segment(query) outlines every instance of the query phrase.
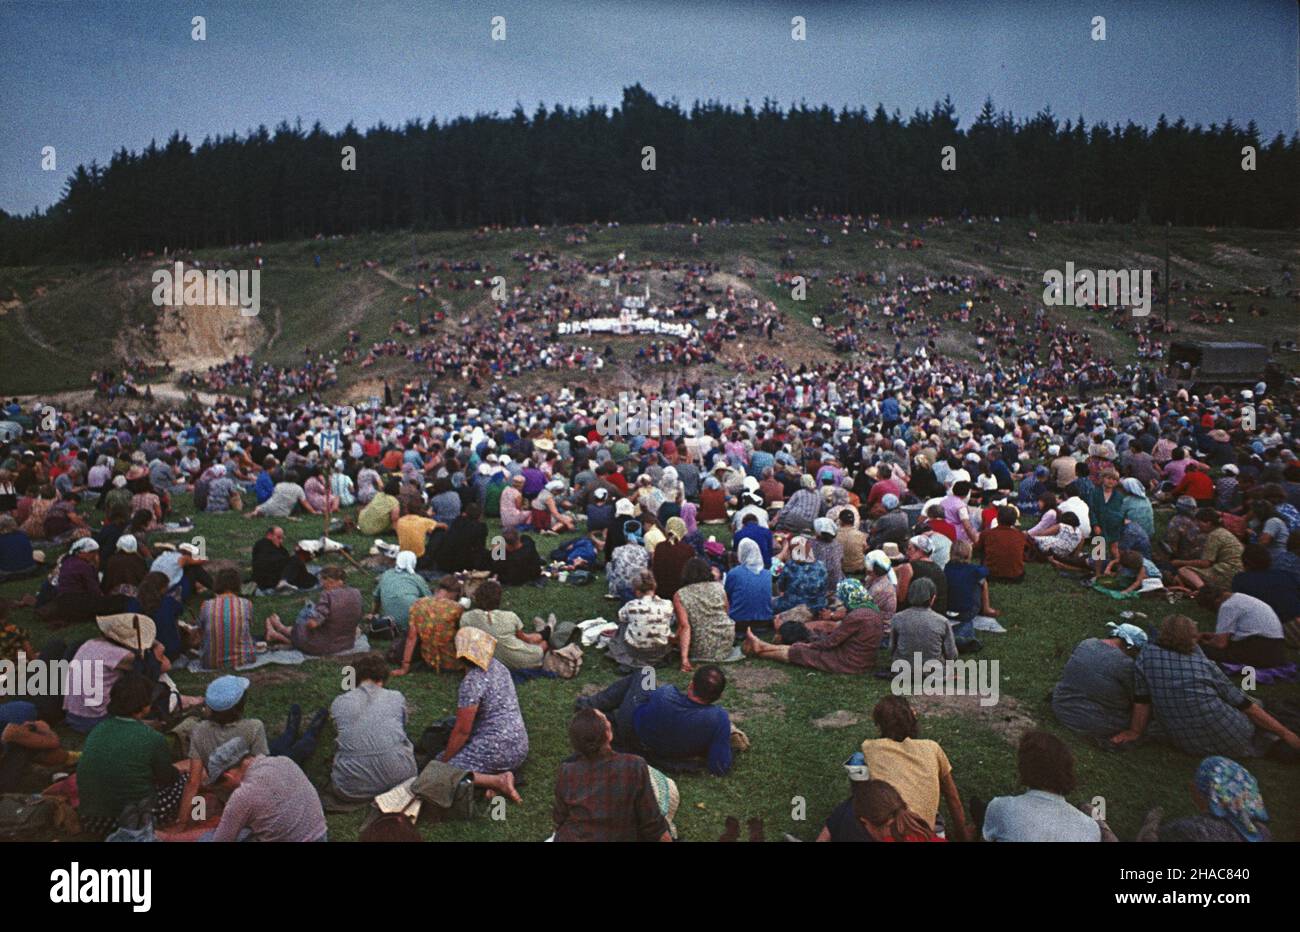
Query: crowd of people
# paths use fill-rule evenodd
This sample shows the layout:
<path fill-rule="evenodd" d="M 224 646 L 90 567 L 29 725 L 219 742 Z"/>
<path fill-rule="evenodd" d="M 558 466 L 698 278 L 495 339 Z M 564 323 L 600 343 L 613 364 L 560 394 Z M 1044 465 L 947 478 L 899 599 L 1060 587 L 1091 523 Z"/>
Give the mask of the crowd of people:
<path fill-rule="evenodd" d="M 310 397 L 338 377 L 331 363 L 284 371 L 240 356 L 204 377 L 209 388 L 260 385 L 258 393 L 185 410 L 70 414 L 0 444 L 0 581 L 25 580 L 23 601 L 2 604 L 6 655 L 101 662 L 109 672 L 103 693 L 1 705 L 5 793 L 42 768 L 74 769 L 83 829 L 99 838 L 136 829 L 142 811 L 177 838 L 321 841 L 327 812 L 371 806 L 366 831 L 405 831 L 384 806 L 403 791 L 452 812 L 484 796 L 520 801 L 515 775 L 531 754 L 521 681 L 572 674 L 580 646 L 604 652 L 604 689 L 578 701 L 567 733 L 573 752 L 555 777 L 555 840 L 672 840 L 681 774 L 729 775 L 750 742 L 727 713 L 729 665 L 772 661 L 842 677 L 889 678 L 894 660 L 953 662 L 984 649 L 1005 587 L 1021 584 L 1031 563 L 1082 598 L 1147 607 L 1157 622 L 1117 624 L 1083 639 L 1064 662 L 1050 705 L 1060 726 L 1108 749 L 1162 742 L 1188 754 L 1198 816 L 1143 825 L 1142 838 L 1268 840 L 1267 813 L 1245 761 L 1300 759 L 1297 709 L 1262 705 L 1238 685 L 1243 671 L 1263 681 L 1295 681 L 1300 632 L 1300 480 L 1293 387 L 1163 391 L 1092 352 L 1086 334 L 992 302 L 1015 289 L 998 280 L 846 281 L 831 336 L 856 354 L 814 366 L 756 354 L 729 380 L 665 383 L 655 399 L 682 401 L 698 418 L 629 436 L 601 428 L 611 403 L 580 387 L 522 396 L 494 376 L 573 362 L 549 355 L 542 331 L 574 307 L 562 290 L 593 274 L 635 288 L 654 272 L 685 271 L 675 312 L 690 318 L 714 301 L 730 323 L 762 328 L 764 308 L 703 292 L 709 267 L 589 266 L 539 254 L 517 258 L 548 290 L 520 291 L 454 346 L 398 347 L 430 372 L 350 414 Z M 849 797 L 826 817 L 819 841 L 1105 840 L 1115 833 L 1065 798 L 1077 788 L 1072 752 L 1057 735 L 1033 730 L 1019 742 L 1019 795 L 963 802 L 948 754 L 924 738 L 906 696 L 889 695 L 872 712 L 878 732 L 849 763 Z M 275 648 L 316 656 L 350 653 L 360 633 L 392 645 L 355 661 L 356 683 L 304 723 L 294 705 L 278 738 L 242 713 L 250 681 L 238 673 Z M 526 621 L 504 607 L 511 587 L 587 584 L 598 578 L 615 620 L 582 628 L 572 619 Z M 250 564 L 212 568 L 213 554 L 169 537 L 192 530 L 177 501 L 202 513 L 248 515 Z M 333 532 L 375 540 L 373 590 L 311 539 L 286 545 L 285 519 L 320 515 Z M 459 674 L 457 713 L 412 742 L 406 702 L 395 678 Z M 941 355 L 922 308 L 936 295 L 970 298 L 947 318 L 971 327 L 978 363 Z M 329 722 L 336 735 L 328 785 L 314 788 L 303 770 Z M 256 601 L 282 592 L 313 594 L 296 618 L 257 617 Z M 169 673 L 179 665 L 216 674 L 203 695 L 184 695 Z M 207 793 L 219 804 L 211 825 L 192 825 L 190 800 Z M 430 268 L 429 291 L 490 269 Z M 56 636 L 36 645 L 15 619 L 29 610 Z M 188 722 L 181 761 L 154 725 Z M 691 677 L 685 691 L 644 674 L 666 664 Z M 1179 602 L 1213 613 L 1214 630 L 1201 632 Z M 64 748 L 54 725 L 88 736 L 81 752 Z M 93 624 L 96 636 L 67 644 L 56 635 Z M 869 300 L 851 296 L 858 284 L 886 289 Z M 889 334 L 893 353 L 864 348 Z"/>

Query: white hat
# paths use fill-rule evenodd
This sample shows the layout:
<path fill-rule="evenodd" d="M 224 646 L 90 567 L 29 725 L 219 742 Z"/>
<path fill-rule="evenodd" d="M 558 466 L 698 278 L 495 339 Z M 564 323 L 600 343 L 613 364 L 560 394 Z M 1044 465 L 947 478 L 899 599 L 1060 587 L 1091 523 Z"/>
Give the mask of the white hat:
<path fill-rule="evenodd" d="M 123 553 L 136 553 L 138 550 L 138 543 L 134 535 L 128 534 L 123 534 L 118 539 L 116 545 L 116 550 Z"/>
<path fill-rule="evenodd" d="M 84 537 L 75 541 L 71 546 L 69 550 L 69 554 L 78 554 L 88 552 L 94 552 L 99 550 L 99 544 L 91 537 Z"/>

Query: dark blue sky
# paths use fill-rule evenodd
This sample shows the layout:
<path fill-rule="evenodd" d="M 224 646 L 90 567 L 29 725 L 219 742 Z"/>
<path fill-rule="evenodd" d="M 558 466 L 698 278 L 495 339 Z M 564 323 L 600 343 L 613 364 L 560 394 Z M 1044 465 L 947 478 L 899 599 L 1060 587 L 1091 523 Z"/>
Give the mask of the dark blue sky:
<path fill-rule="evenodd" d="M 117 147 L 139 148 L 178 129 L 192 139 L 300 118 L 308 125 L 318 118 L 328 129 L 460 114 L 550 104 L 618 103 L 622 87 L 639 81 L 660 98 L 798 102 L 912 110 L 950 93 L 967 127 L 986 96 L 1021 117 L 1050 104 L 1057 116 L 1152 124 L 1161 112 L 1201 123 L 1256 120 L 1264 136 L 1296 132 L 1300 123 L 1300 34 L 1295 0 L 1039 0 L 1035 2 L 892 2 L 888 0 L 751 2 L 631 0 L 456 0 L 434 3 L 249 0 L 42 2 L 9 0 L 0 6 L 0 206 L 17 214 L 57 201 L 65 177 L 79 163 L 107 159 Z M 57 147 L 58 172 L 40 171 L 40 151 L 46 144 Z M 790 19 L 797 14 L 807 18 L 807 42 L 790 41 Z M 506 16 L 507 41 L 490 41 L 490 18 Z M 1106 16 L 1107 41 L 1089 40 L 1092 16 Z M 207 17 L 207 41 L 190 40 L 190 18 Z"/>

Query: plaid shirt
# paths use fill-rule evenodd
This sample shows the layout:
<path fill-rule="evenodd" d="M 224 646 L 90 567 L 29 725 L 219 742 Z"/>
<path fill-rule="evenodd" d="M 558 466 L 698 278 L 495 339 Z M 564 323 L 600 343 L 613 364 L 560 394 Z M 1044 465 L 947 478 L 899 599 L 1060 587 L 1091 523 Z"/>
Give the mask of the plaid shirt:
<path fill-rule="evenodd" d="M 651 786 L 649 770 L 645 760 L 638 756 L 608 751 L 592 760 L 576 755 L 561 763 L 556 783 L 554 811 L 555 842 L 610 842 L 657 841 L 669 829 Z"/>
<path fill-rule="evenodd" d="M 1255 756 L 1253 745 L 1254 726 L 1243 711 L 1252 701 L 1196 646 L 1190 654 L 1181 654 L 1149 642 L 1134 663 L 1134 701 L 1152 703 L 1154 719 L 1161 725 L 1168 740 L 1183 751 L 1195 755 Z"/>

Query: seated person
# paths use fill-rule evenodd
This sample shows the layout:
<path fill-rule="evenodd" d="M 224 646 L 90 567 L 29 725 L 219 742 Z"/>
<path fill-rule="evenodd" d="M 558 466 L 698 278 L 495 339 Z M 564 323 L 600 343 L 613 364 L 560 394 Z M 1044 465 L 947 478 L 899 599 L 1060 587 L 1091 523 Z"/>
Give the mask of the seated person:
<path fill-rule="evenodd" d="M 753 540 L 742 541 L 737 551 L 738 564 L 727 571 L 724 581 L 725 592 L 729 603 L 729 613 L 739 635 L 752 628 L 771 626 L 773 619 L 772 571 L 764 566 L 759 545 Z"/>
<path fill-rule="evenodd" d="M 256 659 L 256 646 L 253 635 L 254 610 L 250 600 L 239 595 L 241 584 L 239 571 L 232 568 L 218 570 L 214 578 L 214 596 L 201 605 L 198 618 L 198 626 L 201 632 L 200 661 L 205 669 L 235 669 L 249 664 Z"/>
<path fill-rule="evenodd" d="M 28 785 L 28 779 L 32 765 L 50 768 L 73 766 L 77 761 L 81 753 L 62 749 L 59 737 L 46 721 L 42 720 L 34 703 L 21 700 L 13 700 L 0 705 L 0 793 L 14 793 L 30 791 L 39 788 Z"/>
<path fill-rule="evenodd" d="M 394 529 L 401 516 L 401 507 L 398 498 L 401 486 L 399 480 L 390 479 L 385 482 L 383 491 L 376 494 L 359 512 L 357 522 L 358 532 L 371 536 L 379 536 Z"/>
<path fill-rule="evenodd" d="M 535 582 L 541 578 L 542 561 L 532 537 L 520 533 L 519 529 L 506 529 L 503 533 L 504 552 L 498 560 L 496 548 L 491 552 L 488 567 L 496 576 L 502 585 L 515 586 Z"/>
<path fill-rule="evenodd" d="M 464 609 L 460 603 L 462 588 L 455 576 L 448 574 L 439 581 L 432 597 L 417 600 L 410 608 L 407 640 L 403 648 L 401 665 L 392 671 L 392 676 L 402 676 L 412 671 L 413 665 L 436 672 L 448 672 L 460 669 L 460 664 L 454 653 L 454 640 Z"/>
<path fill-rule="evenodd" d="M 630 753 L 642 753 L 652 765 L 670 769 L 693 769 L 705 758 L 709 772 L 724 777 L 732 767 L 731 724 L 726 710 L 716 705 L 726 687 L 726 678 L 720 666 L 709 664 L 696 668 L 686 694 L 669 684 L 650 690 L 651 680 L 639 670 L 621 678 L 599 693 L 576 700 L 576 708 L 595 708 L 610 716 L 615 728 L 614 746 Z"/>
<path fill-rule="evenodd" d="M 791 539 L 783 550 L 781 557 L 785 562 L 778 580 L 778 587 L 782 593 L 773 602 L 774 615 L 779 615 L 797 606 L 804 605 L 815 615 L 826 607 L 828 574 L 826 566 L 815 558 L 811 542 L 807 537 L 798 536 Z"/>
<path fill-rule="evenodd" d="M 961 799 L 952 774 L 952 767 L 942 747 L 935 741 L 919 738 L 918 720 L 907 697 L 891 695 L 880 700 L 873 709 L 872 717 L 880 734 L 879 738 L 864 740 L 861 749 L 867 771 L 873 779 L 884 780 L 898 791 L 913 814 L 929 828 L 938 830 L 940 801 L 946 802 L 950 827 L 948 834 L 955 841 L 970 840 Z"/>
<path fill-rule="evenodd" d="M 618 618 L 618 631 L 609 642 L 607 655 L 623 668 L 639 668 L 658 664 L 665 660 L 671 650 L 672 621 L 674 616 L 672 603 L 656 594 L 657 585 L 654 574 L 646 570 L 641 572 L 634 586 L 634 597 L 620 608 Z"/>
<path fill-rule="evenodd" d="M 891 622 L 890 661 L 903 660 L 910 664 L 924 664 L 934 661 L 957 660 L 958 653 L 952 627 L 946 618 L 932 609 L 937 595 L 935 586 L 929 579 L 917 578 L 909 585 L 907 595 L 908 608 L 895 614 Z"/>
<path fill-rule="evenodd" d="M 337 746 L 332 765 L 330 790 L 343 800 L 371 800 L 417 774 L 413 746 L 406 733 L 407 703 L 402 693 L 385 688 L 389 675 L 389 666 L 380 654 L 371 653 L 362 656 L 355 664 L 356 685 L 335 698 L 329 710 L 337 732 Z"/>
<path fill-rule="evenodd" d="M 438 569 L 448 572 L 490 569 L 487 545 L 488 535 L 487 525 L 481 520 L 481 509 L 477 503 L 471 502 L 465 505 L 460 515 L 453 520 L 432 556 L 434 564 Z"/>
<path fill-rule="evenodd" d="M 1206 584 L 1197 592 L 1196 601 L 1202 608 L 1216 613 L 1215 633 L 1199 633 L 1198 638 L 1202 652 L 1216 662 L 1266 668 L 1280 667 L 1288 662 L 1282 623 L 1271 607 L 1261 600 L 1243 593 L 1230 593 L 1212 584 Z"/>
<path fill-rule="evenodd" d="M 114 682 L 108 698 L 108 716 L 88 735 L 77 769 L 78 813 L 83 831 L 100 839 L 116 831 L 127 808 L 148 806 L 157 824 L 186 823 L 190 819 L 190 801 L 199 787 L 202 767 L 193 760 L 182 770 L 173 765 L 165 736 L 142 722 L 151 710 L 152 684 L 140 674 L 126 673 Z"/>
<path fill-rule="evenodd" d="M 259 592 L 268 593 L 278 588 L 291 589 L 311 589 L 317 585 L 317 578 L 310 573 L 302 559 L 296 559 L 284 546 L 284 530 L 278 526 L 271 526 L 261 539 L 254 544 L 252 552 L 252 576 Z"/>
<path fill-rule="evenodd" d="M 1134 697 L 1134 661 L 1148 640 L 1146 632 L 1135 625 L 1110 623 L 1111 637 L 1084 639 L 1072 652 L 1052 693 L 1052 709 L 1058 721 L 1075 732 L 1094 738 L 1107 738 L 1127 728 L 1132 718 Z"/>
<path fill-rule="evenodd" d="M 253 749 L 238 735 L 216 749 L 210 757 L 207 783 L 231 791 L 222 811 L 219 824 L 210 836 L 202 836 L 201 840 L 220 842 L 246 841 L 267 842 L 322 842 L 327 840 L 327 827 L 320 797 L 298 763 L 286 756 L 268 756 Z"/>
<path fill-rule="evenodd" d="M 459 621 L 460 628 L 472 627 L 485 631 L 495 639 L 494 658 L 510 670 L 540 668 L 549 645 L 541 635 L 524 631 L 522 621 L 515 612 L 501 610 L 502 586 L 497 580 L 487 579 L 479 585 L 472 599 L 472 608 L 464 612 Z"/>
<path fill-rule="evenodd" d="M 1076 788 L 1075 764 L 1073 755 L 1066 744 L 1054 735 L 1040 731 L 1030 731 L 1021 738 L 1017 753 L 1019 782 L 1027 789 L 1022 795 L 997 797 L 989 801 L 982 815 L 982 836 L 985 841 L 1021 842 L 1096 842 L 1115 839 L 1102 824 L 1070 803 L 1065 796 Z M 978 807 L 972 802 L 973 815 Z"/>
<path fill-rule="evenodd" d="M 607 717 L 597 709 L 587 708 L 576 712 L 569 726 L 569 740 L 575 754 L 561 763 L 556 781 L 553 815 L 555 827 L 554 842 L 601 842 L 672 841 L 672 835 L 656 796 L 650 770 L 645 760 L 639 756 L 617 752 L 612 749 L 613 728 Z"/>
<path fill-rule="evenodd" d="M 1196 623 L 1186 616 L 1176 615 L 1165 618 L 1155 640 L 1145 644 L 1135 662 L 1133 715 L 1128 728 L 1111 737 L 1112 744 L 1121 745 L 1141 739 L 1152 720 L 1161 726 L 1163 738 L 1184 752 L 1197 755 L 1220 754 L 1246 758 L 1269 754 L 1288 761 L 1300 750 L 1300 738 L 1266 712 L 1262 707 L 1231 682 L 1218 665 L 1205 656 L 1198 644 Z"/>
<path fill-rule="evenodd" d="M 833 811 L 817 840 L 819 842 L 859 841 L 876 842 L 944 842 L 924 820 L 909 808 L 905 800 L 891 784 L 881 779 L 852 781 L 850 797 Z"/>
<path fill-rule="evenodd" d="M 944 570 L 948 591 L 948 616 L 953 619 L 955 637 L 961 642 L 974 638 L 974 618 L 978 615 L 996 617 L 1001 613 L 991 607 L 988 580 L 989 571 L 987 567 L 971 563 L 972 547 L 969 542 L 960 540 L 952 545 L 951 556 Z"/>
<path fill-rule="evenodd" d="M 1259 544 L 1249 544 L 1244 548 L 1242 558 L 1244 570 L 1233 577 L 1232 588 L 1234 592 L 1246 594 L 1265 602 L 1277 615 L 1284 626 L 1300 624 L 1300 585 L 1294 577 L 1273 566 L 1273 558 L 1268 548 Z"/>
<path fill-rule="evenodd" d="M 288 644 L 308 655 L 318 656 L 346 652 L 353 648 L 364 608 L 360 591 L 346 584 L 346 573 L 342 567 L 330 565 L 322 569 L 320 575 L 322 593 L 315 604 L 308 602 L 300 612 L 293 627 L 289 628 L 280 623 L 278 614 L 271 614 L 266 621 L 267 642 Z"/>
<path fill-rule="evenodd" d="M 1136 593 L 1143 595 L 1165 592 L 1162 574 L 1154 562 L 1135 550 L 1121 549 L 1118 558 L 1107 567 L 1107 573 L 1113 569 L 1117 570 L 1119 591 L 1126 593 Z"/>
<path fill-rule="evenodd" d="M 1200 762 L 1190 788 L 1190 796 L 1198 814 L 1162 823 L 1163 811 L 1157 807 L 1148 813 L 1136 840 L 1142 842 L 1268 842 L 1274 840 L 1266 823 L 1269 818 L 1256 780 L 1252 774 L 1238 763 L 1222 756 L 1210 756 Z"/>
<path fill-rule="evenodd" d="M 416 556 L 408 551 L 399 551 L 394 568 L 387 570 L 379 577 L 373 595 L 373 612 L 376 616 L 391 619 L 394 636 L 406 638 L 410 607 L 416 600 L 433 595 L 426 580 L 416 572 Z"/>
<path fill-rule="evenodd" d="M 0 582 L 27 578 L 38 575 L 44 568 L 44 553 L 38 561 L 29 537 L 19 527 L 13 516 L 6 513 L 0 515 Z"/>
<path fill-rule="evenodd" d="M 1029 542 L 1028 536 L 1017 527 L 1018 516 L 1015 508 L 1004 504 L 998 510 L 997 525 L 981 533 L 977 547 L 988 570 L 990 579 L 1003 581 L 1020 582 L 1024 579 L 1024 555 Z"/>
<path fill-rule="evenodd" d="M 843 606 L 842 610 L 823 613 L 828 619 L 810 621 L 803 625 L 810 636 L 809 640 L 794 643 L 768 644 L 758 639 L 752 630 L 746 631 L 743 646 L 745 653 L 762 658 L 785 662 L 833 673 L 860 674 L 872 671 L 884 632 L 885 621 L 860 580 L 842 579 L 837 589 L 837 596 Z M 788 623 L 782 627 L 779 637 L 784 641 L 788 634 Z"/>
<path fill-rule="evenodd" d="M 494 656 L 496 643 L 491 635 L 478 627 L 463 627 L 456 633 L 455 646 L 457 658 L 462 660 L 465 672 L 458 691 L 456 720 L 446 748 L 437 756 L 438 760 L 474 773 L 505 774 L 518 769 L 528 757 L 529 742 L 515 687 L 508 668 Z M 519 802 L 511 780 L 506 795 Z"/>

